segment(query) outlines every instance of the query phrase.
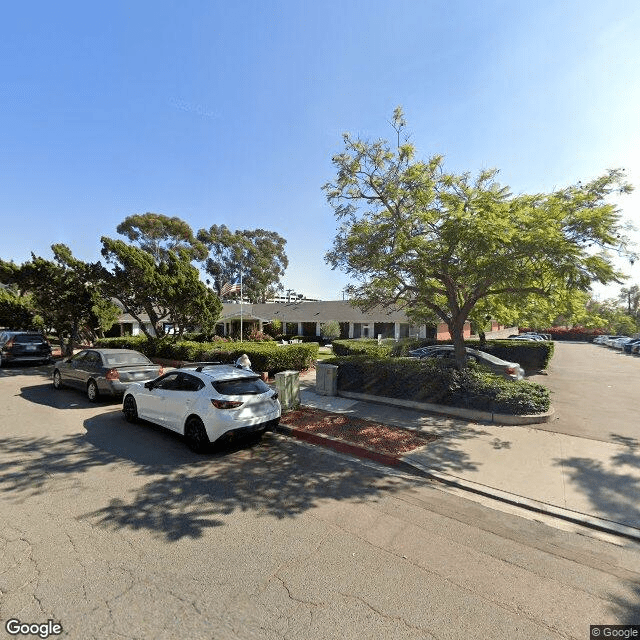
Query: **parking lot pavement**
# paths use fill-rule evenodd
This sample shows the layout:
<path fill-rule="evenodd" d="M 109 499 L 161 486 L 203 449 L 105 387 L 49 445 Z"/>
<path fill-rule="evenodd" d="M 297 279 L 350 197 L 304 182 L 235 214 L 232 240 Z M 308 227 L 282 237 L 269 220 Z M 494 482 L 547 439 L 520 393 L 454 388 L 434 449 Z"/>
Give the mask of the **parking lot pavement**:
<path fill-rule="evenodd" d="M 489 509 L 444 492 L 423 478 L 409 477 L 270 434 L 260 443 L 198 457 L 175 435 L 146 424 L 131 425 L 123 420 L 117 400 L 92 405 L 81 393 L 70 390 L 54 392 L 45 370 L 0 370 L 0 556 L 0 622 L 13 618 L 32 623 L 61 622 L 65 637 L 81 640 L 128 638 L 270 640 L 286 637 L 322 640 L 329 638 L 495 638 L 499 640 L 553 640 L 588 637 L 589 623 L 632 622 L 637 616 L 640 552 L 633 546 L 617 547 Z"/>
<path fill-rule="evenodd" d="M 548 374 L 529 378 L 551 387 L 553 404 L 559 414 L 554 422 L 520 427 L 486 425 L 373 403 L 317 395 L 313 390 L 314 375 L 311 371 L 302 376 L 301 399 L 305 405 L 405 428 L 418 429 L 425 433 L 438 435 L 438 440 L 401 457 L 400 461 L 462 489 L 616 534 L 640 539 L 640 417 L 639 397 L 636 390 L 640 387 L 640 359 L 585 343 L 558 343 Z M 375 450 L 375 442 L 362 445 Z"/>
<path fill-rule="evenodd" d="M 540 383 L 550 389 L 552 402 L 556 413 L 552 421 L 537 428 L 584 438 L 640 448 L 640 357 L 628 354 L 604 346 L 577 342 L 555 342 L 555 352 L 546 375 L 531 376 L 528 380 Z"/>

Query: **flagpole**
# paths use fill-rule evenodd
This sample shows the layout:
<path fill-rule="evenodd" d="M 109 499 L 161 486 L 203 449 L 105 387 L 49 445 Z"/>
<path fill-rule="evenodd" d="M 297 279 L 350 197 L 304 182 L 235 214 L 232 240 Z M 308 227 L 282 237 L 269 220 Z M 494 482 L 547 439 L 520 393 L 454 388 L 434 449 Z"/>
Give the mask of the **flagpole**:
<path fill-rule="evenodd" d="M 243 340 L 243 276 L 242 263 L 240 269 L 240 304 L 241 308 L 240 319 L 240 342 L 244 341 Z"/>

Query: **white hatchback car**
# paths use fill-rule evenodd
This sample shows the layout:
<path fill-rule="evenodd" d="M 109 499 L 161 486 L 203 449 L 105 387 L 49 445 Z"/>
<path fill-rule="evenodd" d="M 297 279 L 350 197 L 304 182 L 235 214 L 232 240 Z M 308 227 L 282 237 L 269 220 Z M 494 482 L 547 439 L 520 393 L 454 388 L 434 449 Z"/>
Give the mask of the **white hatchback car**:
<path fill-rule="evenodd" d="M 205 451 L 209 444 L 221 439 L 230 440 L 237 436 L 254 434 L 260 436 L 268 429 L 276 427 L 282 414 L 277 392 L 263 382 L 255 372 L 235 366 L 212 363 L 203 363 L 174 370 L 152 381 L 129 386 L 124 396 L 122 409 L 126 419 L 131 423 L 143 419 L 182 434 L 190 448 L 197 452 Z"/>

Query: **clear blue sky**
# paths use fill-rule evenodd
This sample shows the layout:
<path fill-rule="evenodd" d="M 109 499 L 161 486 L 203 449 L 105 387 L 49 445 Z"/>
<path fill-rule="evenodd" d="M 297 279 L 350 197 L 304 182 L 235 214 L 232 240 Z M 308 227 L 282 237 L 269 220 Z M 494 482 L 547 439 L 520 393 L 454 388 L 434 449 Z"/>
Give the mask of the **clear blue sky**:
<path fill-rule="evenodd" d="M 343 131 L 368 137 L 388 137 L 393 108 L 402 104 L 419 156 L 444 153 L 448 168 L 458 171 L 497 167 L 514 192 L 540 192 L 594 177 L 610 167 L 624 167 L 640 192 L 640 4 L 637 0 L 373 1 L 141 1 L 113 2 L 55 2 L 4 3 L 0 25 L 0 214 L 3 228 L 0 257 L 23 262 L 32 252 L 51 258 L 50 244 L 64 241 L 82 260 L 98 259 L 101 235 L 116 236 L 115 227 L 128 215 L 150 211 L 183 218 L 196 230 L 214 224 L 275 230 L 286 238 L 290 265 L 283 284 L 307 295 L 337 300 L 347 279 L 324 264 L 323 254 L 331 245 L 337 223 L 320 187 L 334 176 L 330 157 L 340 150 Z M 638 220 L 639 192 L 620 202 L 627 218 Z M 640 284 L 640 263 L 625 269 Z"/>

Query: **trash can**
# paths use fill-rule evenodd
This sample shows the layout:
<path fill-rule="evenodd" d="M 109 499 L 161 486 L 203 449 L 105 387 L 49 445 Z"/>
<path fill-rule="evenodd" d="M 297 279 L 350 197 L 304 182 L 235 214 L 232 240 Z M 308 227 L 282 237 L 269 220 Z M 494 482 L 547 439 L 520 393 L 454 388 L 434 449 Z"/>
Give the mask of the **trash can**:
<path fill-rule="evenodd" d="M 299 386 L 299 372 L 294 370 L 287 370 L 275 374 L 275 384 L 281 405 L 282 411 L 288 411 L 296 408 L 300 405 Z"/>
<path fill-rule="evenodd" d="M 329 396 L 337 396 L 337 380 L 338 366 L 336 365 L 322 363 L 318 363 L 316 369 L 316 393 L 320 395 Z"/>

